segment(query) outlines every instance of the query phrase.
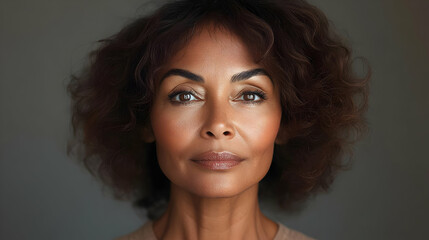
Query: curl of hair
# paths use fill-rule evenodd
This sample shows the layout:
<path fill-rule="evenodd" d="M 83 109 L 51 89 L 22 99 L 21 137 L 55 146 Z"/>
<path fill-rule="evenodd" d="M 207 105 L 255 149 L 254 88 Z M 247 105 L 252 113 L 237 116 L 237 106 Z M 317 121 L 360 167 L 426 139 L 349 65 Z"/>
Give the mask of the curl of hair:
<path fill-rule="evenodd" d="M 198 29 L 210 23 L 228 30 L 243 40 L 256 61 L 268 71 L 281 95 L 282 117 L 280 133 L 284 142 L 275 145 L 272 165 L 267 175 L 261 182 L 261 195 L 275 195 L 283 207 L 302 201 L 320 190 L 327 190 L 339 169 L 344 168 L 343 155 L 349 151 L 351 146 L 368 129 L 364 115 L 367 109 L 369 71 L 365 77 L 359 77 L 353 72 L 350 48 L 333 31 L 323 13 L 303 0 L 216 0 L 182 0 L 165 4 L 152 14 L 136 20 L 111 37 L 100 41 L 100 47 L 91 53 L 89 66 L 78 76 L 73 76 L 68 88 L 72 101 L 72 124 L 76 141 L 68 150 L 81 149 L 80 159 L 91 173 L 110 186 L 117 198 L 133 197 L 138 199 L 137 204 L 148 209 L 155 208 L 161 203 L 169 200 L 169 182 L 158 167 L 154 143 L 144 143 L 141 134 L 148 125 L 151 107 L 156 88 L 157 73 L 170 56 L 186 45 Z"/>

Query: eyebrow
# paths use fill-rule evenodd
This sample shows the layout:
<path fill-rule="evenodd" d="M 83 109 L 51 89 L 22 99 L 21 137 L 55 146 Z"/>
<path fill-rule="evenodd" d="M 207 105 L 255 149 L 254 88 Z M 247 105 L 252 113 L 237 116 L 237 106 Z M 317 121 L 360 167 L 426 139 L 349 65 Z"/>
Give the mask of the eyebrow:
<path fill-rule="evenodd" d="M 253 69 L 245 71 L 235 74 L 231 77 L 231 82 L 236 82 L 245 80 L 258 75 L 264 75 L 268 77 L 272 81 L 271 77 L 269 75 L 264 69 L 260 68 L 255 68 L 257 69 Z M 182 69 L 171 69 L 161 78 L 161 82 L 166 78 L 173 75 L 181 76 L 185 78 L 189 79 L 193 81 L 200 82 L 204 83 L 205 82 L 203 77 L 201 76 L 186 70 Z"/>

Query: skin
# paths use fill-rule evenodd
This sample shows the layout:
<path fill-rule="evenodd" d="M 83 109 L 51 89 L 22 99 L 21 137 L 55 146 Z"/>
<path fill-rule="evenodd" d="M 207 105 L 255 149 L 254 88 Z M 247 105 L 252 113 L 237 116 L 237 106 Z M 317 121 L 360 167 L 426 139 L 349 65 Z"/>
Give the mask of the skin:
<path fill-rule="evenodd" d="M 154 222 L 153 228 L 157 239 L 273 239 L 279 226 L 263 215 L 258 204 L 258 183 L 267 173 L 272 160 L 274 145 L 279 130 L 281 118 L 281 107 L 279 97 L 271 79 L 267 75 L 259 74 L 240 81 L 231 82 L 232 75 L 245 71 L 262 67 L 254 62 L 248 50 L 240 39 L 228 31 L 204 26 L 190 41 L 185 47 L 171 57 L 170 61 L 165 65 L 164 74 L 173 69 L 183 69 L 201 77 L 203 81 L 194 81 L 182 74 L 169 74 L 160 83 L 154 102 L 151 114 L 152 136 L 146 138 L 155 140 L 159 165 L 171 182 L 171 195 L 168 209 L 161 218 Z M 233 153 L 244 159 L 241 163 L 227 170 L 213 170 L 204 168 L 190 160 L 195 156 L 208 151 L 220 152 L 225 151 Z M 254 93 L 242 93 L 256 90 L 264 92 L 266 100 Z M 173 95 L 178 90 L 192 92 Z"/>

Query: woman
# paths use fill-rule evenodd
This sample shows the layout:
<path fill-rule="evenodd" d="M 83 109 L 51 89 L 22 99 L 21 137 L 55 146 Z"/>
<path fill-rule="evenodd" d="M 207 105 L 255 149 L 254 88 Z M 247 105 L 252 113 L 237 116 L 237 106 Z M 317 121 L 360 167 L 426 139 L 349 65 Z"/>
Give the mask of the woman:
<path fill-rule="evenodd" d="M 312 239 L 273 221 L 262 214 L 258 202 L 258 195 L 277 198 L 282 207 L 288 207 L 329 186 L 337 170 L 342 167 L 341 155 L 365 128 L 363 115 L 367 107 L 367 78 L 357 78 L 352 73 L 349 50 L 331 30 L 324 15 L 314 7 L 301 0 L 255 1 L 234 0 L 204 1 L 181 0 L 166 4 L 149 16 L 138 19 L 113 36 L 103 41 L 99 49 L 92 53 L 92 62 L 85 72 L 72 80 L 68 87 L 73 99 L 73 127 L 80 140 L 81 158 L 89 170 L 112 188 L 117 197 L 135 197 L 138 205 L 147 209 L 150 220 L 134 232 L 120 239 Z M 160 208 L 161 216 L 155 214 Z"/>

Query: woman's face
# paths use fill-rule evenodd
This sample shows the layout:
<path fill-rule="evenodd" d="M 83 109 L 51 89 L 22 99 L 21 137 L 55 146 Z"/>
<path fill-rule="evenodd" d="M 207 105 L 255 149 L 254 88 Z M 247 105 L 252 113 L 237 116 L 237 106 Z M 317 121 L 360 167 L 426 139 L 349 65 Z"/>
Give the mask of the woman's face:
<path fill-rule="evenodd" d="M 156 95 L 151 114 L 151 124 L 154 135 L 159 165 L 164 173 L 174 185 L 188 192 L 205 197 L 228 197 L 236 195 L 257 184 L 266 175 L 272 160 L 274 145 L 281 121 L 281 107 L 279 97 L 270 79 L 260 65 L 254 63 L 250 53 L 245 46 L 238 38 L 227 31 L 209 30 L 204 29 L 193 37 L 189 44 L 171 58 L 165 69 Z"/>

